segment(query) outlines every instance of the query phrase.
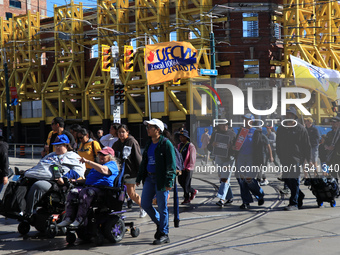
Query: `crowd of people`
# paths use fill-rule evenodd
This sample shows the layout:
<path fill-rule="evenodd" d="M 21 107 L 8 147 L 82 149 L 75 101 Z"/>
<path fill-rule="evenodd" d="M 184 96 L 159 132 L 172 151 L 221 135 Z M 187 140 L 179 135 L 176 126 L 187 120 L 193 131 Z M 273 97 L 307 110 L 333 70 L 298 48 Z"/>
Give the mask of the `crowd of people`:
<path fill-rule="evenodd" d="M 66 178 L 85 185 L 70 192 L 67 199 L 65 220 L 59 223 L 59 227 L 72 226 L 76 227 L 82 224 L 86 224 L 85 215 L 93 199 L 103 195 L 97 185 L 113 186 L 113 182 L 120 170 L 124 149 L 128 148 L 131 152 L 125 162 L 125 174 L 124 183 L 131 206 L 132 201 L 139 206 L 139 216 L 144 218 L 147 214 L 156 225 L 154 245 L 170 242 L 169 233 L 169 216 L 168 205 L 170 193 L 176 177 L 183 190 L 183 198 L 182 205 L 189 205 L 199 193 L 191 184 L 196 164 L 196 145 L 191 142 L 189 131 L 182 128 L 172 135 L 167 128 L 166 124 L 158 119 L 143 121 L 149 138 L 143 152 L 138 142 L 130 133 L 129 127 L 124 124 L 113 123 L 108 134 L 104 135 L 102 128 L 97 131 L 97 138 L 88 130 L 77 124 L 70 126 L 69 131 L 65 130 L 65 124 L 63 118 L 57 117 L 51 123 L 52 130 L 49 134 L 44 149 L 41 153 L 43 157 L 37 165 L 24 173 L 26 177 L 36 179 L 26 194 L 27 203 L 22 213 L 28 217 L 34 213 L 36 203 L 51 187 L 50 180 L 54 180 L 61 186 Z M 220 187 L 217 196 L 218 200 L 216 204 L 221 207 L 233 203 L 234 196 L 230 184 L 232 173 L 231 169 L 236 168 L 235 176 L 239 185 L 242 203 L 240 209 L 249 209 L 254 197 L 260 207 L 265 203 L 265 193 L 261 187 L 270 184 L 262 168 L 272 162 L 278 167 L 283 166 L 297 171 L 284 171 L 280 179 L 284 181 L 284 190 L 290 192 L 289 204 L 284 209 L 290 211 L 302 208 L 304 195 L 300 188 L 300 170 L 320 169 L 338 179 L 338 172 L 332 171 L 332 166 L 340 163 L 340 117 L 331 118 L 332 130 L 322 137 L 313 124 L 313 119 L 309 117 L 304 119 L 304 125 L 297 122 L 298 116 L 295 108 L 288 108 L 285 126 L 279 126 L 276 132 L 274 127 L 267 126 L 265 135 L 260 128 L 254 128 L 254 116 L 250 113 L 243 115 L 245 126 L 236 132 L 226 124 L 219 124 L 211 135 L 206 127 L 201 138 L 204 155 L 201 165 L 210 164 L 212 158 L 215 164 L 230 170 L 219 172 Z M 0 159 L 7 158 L 1 165 L 0 177 L 2 185 L 8 182 L 9 171 L 7 150 L 8 146 L 0 137 Z M 54 176 L 49 166 L 59 164 L 62 175 Z M 69 202 L 75 198 L 80 198 L 81 203 L 75 207 Z M 138 194 L 135 188 L 143 183 L 142 193 Z M 241 171 L 241 168 L 248 168 L 256 171 Z M 155 209 L 153 201 L 158 205 Z"/>

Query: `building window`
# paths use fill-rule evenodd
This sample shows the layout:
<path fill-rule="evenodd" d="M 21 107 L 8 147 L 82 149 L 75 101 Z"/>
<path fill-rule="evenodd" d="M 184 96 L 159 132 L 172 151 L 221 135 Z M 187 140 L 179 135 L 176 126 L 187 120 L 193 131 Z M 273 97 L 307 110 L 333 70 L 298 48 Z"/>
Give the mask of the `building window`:
<path fill-rule="evenodd" d="M 9 3 L 10 8 L 11 7 L 20 8 L 21 10 L 21 2 L 17 0 L 10 0 Z"/>
<path fill-rule="evenodd" d="M 258 13 L 243 13 L 243 37 L 258 37 L 259 35 L 258 17 Z"/>
<path fill-rule="evenodd" d="M 281 25 L 278 23 L 274 23 L 274 35 L 276 39 L 281 39 Z"/>
<path fill-rule="evenodd" d="M 245 59 L 244 62 L 244 77 L 247 78 L 259 78 L 259 60 L 257 59 Z"/>
<path fill-rule="evenodd" d="M 6 20 L 8 20 L 13 17 L 13 14 L 8 12 L 6 12 Z"/>

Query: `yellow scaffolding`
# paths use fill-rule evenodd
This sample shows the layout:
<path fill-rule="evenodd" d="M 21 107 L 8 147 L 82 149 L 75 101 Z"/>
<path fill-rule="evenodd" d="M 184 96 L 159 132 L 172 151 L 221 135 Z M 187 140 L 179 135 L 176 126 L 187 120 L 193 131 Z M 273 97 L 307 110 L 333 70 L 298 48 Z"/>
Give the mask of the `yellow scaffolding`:
<path fill-rule="evenodd" d="M 314 65 L 325 68 L 340 70 L 339 53 L 339 49 L 340 45 L 337 39 L 338 33 L 340 8 L 337 1 L 320 1 L 316 2 L 312 0 L 285 0 L 283 17 L 284 23 L 284 65 L 286 78 L 292 77 L 292 69 L 290 65 L 289 56 L 292 55 L 301 57 L 304 60 Z M 333 116 L 331 105 L 328 98 L 316 92 L 316 99 L 314 103 L 311 107 L 313 116 L 320 124 L 321 118 Z"/>
<path fill-rule="evenodd" d="M 124 84 L 126 93 L 126 100 L 124 104 L 122 117 L 131 122 L 139 122 L 148 117 L 148 103 L 149 97 L 146 74 L 144 64 L 145 55 L 144 50 L 149 39 L 154 43 L 170 41 L 171 32 L 176 32 L 178 41 L 190 41 L 198 51 L 199 68 L 209 69 L 211 65 L 210 48 L 209 49 L 210 18 L 204 15 L 212 8 L 212 0 L 137 0 L 133 2 L 126 0 L 97 0 L 97 8 L 85 12 L 81 3 L 76 5 L 72 0 L 69 5 L 59 6 L 54 5 L 54 17 L 46 22 L 41 22 L 39 13 L 22 15 L 13 18 L 8 21 L 1 19 L 0 40 L 0 45 L 2 52 L 6 51 L 6 57 L 9 64 L 9 78 L 10 86 L 16 86 L 20 103 L 27 101 L 41 100 L 42 108 L 42 118 L 21 118 L 20 113 L 21 105 L 15 106 L 15 121 L 23 123 L 37 123 L 41 121 L 48 123 L 56 116 L 60 116 L 67 120 L 88 121 L 89 124 L 101 124 L 104 119 L 108 120 L 112 119 L 111 110 L 111 98 L 113 94 L 113 81 L 110 77 L 110 73 L 101 70 L 101 45 L 117 45 L 119 49 L 119 58 L 117 63 L 111 62 L 119 68 L 120 81 Z M 150 93 L 159 92 L 164 93 L 164 110 L 152 112 L 152 117 L 160 118 L 166 116 L 172 121 L 184 121 L 187 115 L 195 113 L 194 105 L 197 109 L 201 103 L 200 95 L 189 80 L 182 80 L 178 86 L 171 81 L 155 85 L 150 87 Z M 125 72 L 123 68 L 123 45 L 135 45 L 134 62 L 134 72 Z M 98 57 L 91 71 L 86 73 L 85 69 L 86 65 L 85 59 L 86 51 L 94 49 L 96 46 L 98 50 Z M 1 118 L 0 123 L 5 123 L 5 84 L 3 70 L 0 70 L 1 112 Z M 0 60 L 3 67 L 4 56 Z M 47 74 L 44 70 L 50 70 Z"/>

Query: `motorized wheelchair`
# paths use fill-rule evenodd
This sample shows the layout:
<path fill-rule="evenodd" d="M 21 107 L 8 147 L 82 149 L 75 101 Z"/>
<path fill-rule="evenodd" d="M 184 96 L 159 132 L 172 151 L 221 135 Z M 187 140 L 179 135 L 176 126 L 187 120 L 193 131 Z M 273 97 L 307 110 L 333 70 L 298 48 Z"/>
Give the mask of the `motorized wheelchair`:
<path fill-rule="evenodd" d="M 33 215 L 25 215 L 24 212 L 26 205 L 25 197 L 30 188 L 30 187 L 38 180 L 24 177 L 23 172 L 16 168 L 15 169 L 15 173 L 18 180 L 9 182 L 0 205 L 0 214 L 8 218 L 16 219 L 20 222 L 18 226 L 18 232 L 23 235 L 25 235 L 30 231 L 30 227 L 33 226 L 40 232 L 47 235 L 50 238 L 54 238 L 59 233 L 66 234 L 66 228 L 62 228 L 58 229 L 57 224 L 64 219 L 66 198 L 69 191 L 72 185 L 67 178 L 64 178 L 64 185 L 60 186 L 54 181 L 49 181 L 52 185 L 49 191 L 46 192 L 37 203 Z"/>
<path fill-rule="evenodd" d="M 124 159 L 120 173 L 115 179 L 113 187 L 99 187 L 104 191 L 105 195 L 97 198 L 93 201 L 87 213 L 87 216 L 83 224 L 76 228 L 69 226 L 67 227 L 66 240 L 69 244 L 73 244 L 76 240 L 77 237 L 87 242 L 92 241 L 97 245 L 101 245 L 104 241 L 105 237 L 109 242 L 114 243 L 120 242 L 123 238 L 127 229 L 125 228 L 129 226 L 131 237 L 138 237 L 140 232 L 139 228 L 134 226 L 134 222 L 125 222 L 125 218 L 124 214 L 127 210 L 122 210 L 126 192 L 126 186 L 124 186 L 124 178 L 125 160 L 131 152 L 131 148 L 125 147 L 123 151 L 123 157 Z M 76 199 L 73 203 L 79 203 Z"/>

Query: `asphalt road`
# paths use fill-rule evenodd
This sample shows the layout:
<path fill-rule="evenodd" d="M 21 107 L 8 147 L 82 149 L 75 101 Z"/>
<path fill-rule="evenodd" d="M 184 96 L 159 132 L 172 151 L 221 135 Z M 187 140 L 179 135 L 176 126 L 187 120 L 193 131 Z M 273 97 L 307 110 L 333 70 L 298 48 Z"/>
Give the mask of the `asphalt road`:
<path fill-rule="evenodd" d="M 127 209 L 126 215 L 126 221 L 132 221 L 139 227 L 141 232 L 139 236 L 133 239 L 128 231 L 122 241 L 116 244 L 105 241 L 103 245 L 97 246 L 91 242 L 84 242 L 77 240 L 74 245 L 68 245 L 64 236 L 58 236 L 53 239 L 49 239 L 41 234 L 32 227 L 28 235 L 22 236 L 17 232 L 18 221 L 11 219 L 6 219 L 0 215 L 0 254 L 80 254 L 84 255 L 93 254 L 212 254 L 231 254 L 235 255 L 268 254 L 339 254 L 337 245 L 340 241 L 340 230 L 339 225 L 340 207 L 331 208 L 329 204 L 325 204 L 324 208 L 318 208 L 315 198 L 307 186 L 301 186 L 306 195 L 302 210 L 288 212 L 281 209 L 288 204 L 287 198 L 282 196 L 278 190 L 283 187 L 275 174 L 268 174 L 270 184 L 263 187 L 265 194 L 265 204 L 257 207 L 257 202 L 252 203 L 250 210 L 240 210 L 241 203 L 238 185 L 234 177 L 231 182 L 234 195 L 234 201 L 232 205 L 220 208 L 214 204 L 218 201 L 216 197 L 217 188 L 219 184 L 217 174 L 194 172 L 193 187 L 199 190 L 197 198 L 189 205 L 180 207 L 180 216 L 181 220 L 179 228 L 173 228 L 172 199 L 170 199 L 170 235 L 171 243 L 159 246 L 152 245 L 155 228 L 149 217 L 139 218 L 138 206 L 134 204 L 132 209 Z M 21 169 L 26 169 L 36 164 L 38 160 L 10 158 L 11 167 L 17 166 Z M 180 188 L 179 197 L 183 194 Z M 141 194 L 141 186 L 137 191 Z"/>

